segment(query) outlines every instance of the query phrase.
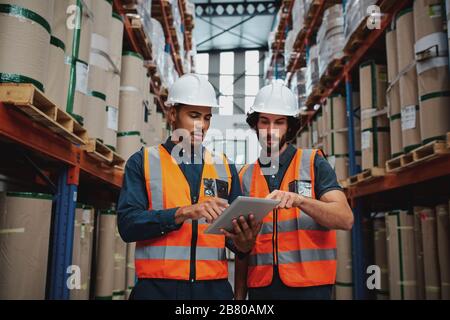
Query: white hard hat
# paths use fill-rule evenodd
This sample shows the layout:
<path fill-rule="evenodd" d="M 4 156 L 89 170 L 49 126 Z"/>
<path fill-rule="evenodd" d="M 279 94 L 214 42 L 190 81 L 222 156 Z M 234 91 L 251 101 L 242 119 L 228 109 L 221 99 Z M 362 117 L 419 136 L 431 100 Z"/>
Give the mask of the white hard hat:
<path fill-rule="evenodd" d="M 217 102 L 215 90 L 214 89 L 210 82 L 203 77 L 195 74 L 185 74 L 177 79 L 169 89 L 168 98 L 166 102 L 166 106 L 172 106 L 177 103 L 181 104 L 199 106 L 211 107 L 215 108 L 219 107 Z"/>
<path fill-rule="evenodd" d="M 296 97 L 292 91 L 286 86 L 282 80 L 275 80 L 269 85 L 265 86 L 259 90 L 255 98 L 254 105 L 249 109 L 249 114 L 256 112 L 274 114 L 278 115 L 293 116 L 298 116 L 299 112 L 298 101 Z"/>

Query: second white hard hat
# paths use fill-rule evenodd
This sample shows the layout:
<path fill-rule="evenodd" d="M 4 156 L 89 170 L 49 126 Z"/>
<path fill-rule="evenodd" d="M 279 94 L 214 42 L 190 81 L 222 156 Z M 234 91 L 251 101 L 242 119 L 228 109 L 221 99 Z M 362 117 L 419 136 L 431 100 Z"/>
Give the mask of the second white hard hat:
<path fill-rule="evenodd" d="M 249 114 L 256 112 L 274 114 L 278 115 L 293 116 L 298 116 L 299 112 L 298 101 L 296 97 L 292 91 L 286 86 L 282 80 L 275 80 L 269 85 L 265 86 L 259 90 L 255 98 L 254 105 L 249 109 Z"/>
<path fill-rule="evenodd" d="M 210 82 L 203 77 L 196 74 L 186 74 L 177 79 L 173 85 L 169 89 L 169 93 L 166 105 L 171 106 L 178 103 L 187 105 L 211 107 L 215 108 L 220 107 L 217 102 L 215 90 L 214 89 Z"/>

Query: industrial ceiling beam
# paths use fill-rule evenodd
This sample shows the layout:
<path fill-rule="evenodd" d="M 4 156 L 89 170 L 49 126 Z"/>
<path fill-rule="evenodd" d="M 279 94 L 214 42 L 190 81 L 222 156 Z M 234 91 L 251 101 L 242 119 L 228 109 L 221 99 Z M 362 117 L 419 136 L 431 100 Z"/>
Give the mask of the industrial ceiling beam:
<path fill-rule="evenodd" d="M 280 4 L 280 0 L 274 1 L 265 1 L 245 2 L 247 1 L 239 2 L 223 2 L 205 3 L 201 3 L 195 4 L 196 8 L 196 17 L 233 17 L 240 16 L 238 17 L 253 15 L 263 16 L 272 15 L 276 14 Z"/>

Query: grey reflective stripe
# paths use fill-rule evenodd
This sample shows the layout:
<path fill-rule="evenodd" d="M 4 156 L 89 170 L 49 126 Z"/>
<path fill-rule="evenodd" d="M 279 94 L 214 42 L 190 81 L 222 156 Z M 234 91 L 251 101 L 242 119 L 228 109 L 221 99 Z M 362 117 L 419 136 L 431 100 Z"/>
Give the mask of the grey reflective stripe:
<path fill-rule="evenodd" d="M 206 218 L 202 218 L 198 220 L 198 224 L 209 224 L 206 222 Z M 191 224 L 192 222 L 192 220 L 188 220 L 190 221 Z"/>
<path fill-rule="evenodd" d="M 304 250 L 296 250 L 292 251 L 278 252 L 278 264 L 301 263 L 303 262 L 320 261 L 336 260 L 337 256 L 336 249 L 306 249 Z M 265 254 L 261 254 L 251 255 L 249 259 L 249 263 L 251 266 L 270 265 L 273 263 L 273 253 L 267 253 Z"/>
<path fill-rule="evenodd" d="M 153 146 L 148 148 L 149 155 L 150 177 L 150 181 L 151 201 L 153 210 L 163 210 L 162 177 L 162 172 L 161 161 L 159 151 L 159 146 Z"/>
<path fill-rule="evenodd" d="M 271 253 L 268 253 L 264 254 L 260 254 L 250 255 L 249 260 L 249 265 L 252 266 L 272 265 L 273 263 L 273 254 Z"/>
<path fill-rule="evenodd" d="M 286 232 L 290 232 L 298 230 L 302 230 L 325 231 L 329 231 L 329 229 L 320 225 L 314 221 L 311 217 L 303 212 L 300 213 L 300 218 L 290 219 L 292 220 L 278 221 L 277 224 L 277 229 L 279 233 Z M 269 234 L 273 232 L 273 222 L 263 223 L 260 234 Z"/>
<path fill-rule="evenodd" d="M 242 180 L 242 186 L 243 190 L 242 191 L 244 196 L 250 196 L 250 192 L 252 179 L 254 168 L 254 164 L 250 164 L 245 170 Z"/>
<path fill-rule="evenodd" d="M 135 258 L 138 259 L 173 260 L 182 260 L 189 261 L 191 256 L 190 247 L 178 246 L 148 246 L 146 247 L 142 247 L 136 248 Z M 224 248 L 216 248 L 196 247 L 196 261 L 200 260 L 217 261 L 226 260 L 226 254 Z"/>
<path fill-rule="evenodd" d="M 335 260 L 337 256 L 336 249 L 310 249 L 306 250 L 300 250 L 281 252 L 278 253 L 278 260 L 279 264 L 297 263 L 304 262 L 318 261 Z"/>
<path fill-rule="evenodd" d="M 299 179 L 305 181 L 311 181 L 311 173 L 310 175 L 311 164 L 310 159 L 313 152 L 313 150 L 311 149 L 303 149 L 302 154 L 300 169 L 299 175 Z"/>

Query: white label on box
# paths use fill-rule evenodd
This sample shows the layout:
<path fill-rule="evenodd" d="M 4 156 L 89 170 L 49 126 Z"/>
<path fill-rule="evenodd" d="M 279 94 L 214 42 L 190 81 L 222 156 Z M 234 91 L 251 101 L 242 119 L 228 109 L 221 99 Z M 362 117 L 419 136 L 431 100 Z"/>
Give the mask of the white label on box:
<path fill-rule="evenodd" d="M 329 156 L 328 159 L 328 161 L 330 165 L 333 169 L 333 170 L 335 169 L 336 157 L 334 156 Z"/>
<path fill-rule="evenodd" d="M 87 224 L 89 224 L 91 220 L 91 210 L 87 209 L 85 209 L 83 210 L 82 219 L 82 223 Z"/>
<path fill-rule="evenodd" d="M 76 64 L 76 90 L 86 95 L 88 94 L 88 65 L 85 64 L 77 61 Z"/>
<path fill-rule="evenodd" d="M 364 131 L 366 132 L 362 132 L 362 148 L 363 150 L 368 149 L 370 148 L 371 144 L 372 133 L 369 131 Z"/>
<path fill-rule="evenodd" d="M 403 131 L 416 128 L 416 106 L 408 106 L 401 109 L 401 121 L 402 131 Z"/>
<path fill-rule="evenodd" d="M 108 129 L 114 130 L 117 131 L 118 129 L 118 109 L 114 107 L 108 106 L 107 117 L 108 121 L 107 123 Z"/>
<path fill-rule="evenodd" d="M 85 234 L 86 230 L 85 230 L 86 228 L 84 224 L 81 224 L 80 229 L 80 238 L 83 239 L 85 238 Z"/>

